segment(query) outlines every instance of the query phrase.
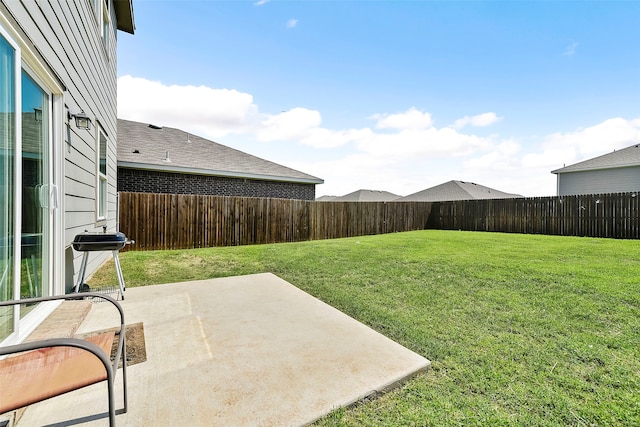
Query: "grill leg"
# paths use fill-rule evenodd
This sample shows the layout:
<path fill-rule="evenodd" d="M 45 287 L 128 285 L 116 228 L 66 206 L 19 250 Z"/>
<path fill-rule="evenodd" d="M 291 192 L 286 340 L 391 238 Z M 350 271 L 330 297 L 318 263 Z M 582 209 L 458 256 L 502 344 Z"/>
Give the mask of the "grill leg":
<path fill-rule="evenodd" d="M 79 292 L 84 281 L 86 270 L 88 258 L 88 252 L 83 252 L 83 256 L 81 265 L 80 270 L 78 276 L 78 280 L 76 285 L 74 288 L 74 292 Z"/>
<path fill-rule="evenodd" d="M 116 250 L 112 250 L 114 262 L 116 269 L 117 275 L 120 288 L 120 292 L 123 300 L 124 300 L 124 297 L 125 285 L 121 268 L 118 255 L 118 251 Z"/>

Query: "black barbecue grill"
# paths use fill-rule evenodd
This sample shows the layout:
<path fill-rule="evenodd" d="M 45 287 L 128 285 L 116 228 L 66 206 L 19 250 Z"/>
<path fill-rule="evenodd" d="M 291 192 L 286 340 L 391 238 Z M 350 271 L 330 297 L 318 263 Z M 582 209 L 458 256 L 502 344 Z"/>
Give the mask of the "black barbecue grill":
<path fill-rule="evenodd" d="M 129 240 L 122 232 L 106 233 L 90 233 L 85 231 L 84 233 L 76 235 L 72 243 L 73 249 L 79 252 L 84 252 L 76 286 L 73 291 L 78 292 L 83 290 L 83 284 L 85 276 L 89 252 L 106 251 L 112 251 L 115 266 L 121 293 L 122 299 L 124 299 L 125 286 L 117 252 L 128 244 L 133 244 L 135 241 Z"/>
<path fill-rule="evenodd" d="M 76 235 L 73 243 L 73 247 L 76 251 L 83 252 L 97 251 L 120 250 L 128 243 L 126 236 L 121 232 L 109 233 L 90 233 L 86 232 L 82 234 Z"/>

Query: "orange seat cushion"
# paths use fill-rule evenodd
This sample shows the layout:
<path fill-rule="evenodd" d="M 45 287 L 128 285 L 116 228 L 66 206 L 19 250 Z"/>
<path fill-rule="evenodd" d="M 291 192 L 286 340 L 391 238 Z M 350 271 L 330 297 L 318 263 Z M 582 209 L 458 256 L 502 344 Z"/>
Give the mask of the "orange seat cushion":
<path fill-rule="evenodd" d="M 29 351 L 0 360 L 0 414 L 102 381 L 107 379 L 107 373 L 103 364 L 93 353 L 74 347 L 61 346 Z M 101 334 L 85 339 L 98 345 L 108 355 L 110 354 L 115 332 L 110 332 Z"/>

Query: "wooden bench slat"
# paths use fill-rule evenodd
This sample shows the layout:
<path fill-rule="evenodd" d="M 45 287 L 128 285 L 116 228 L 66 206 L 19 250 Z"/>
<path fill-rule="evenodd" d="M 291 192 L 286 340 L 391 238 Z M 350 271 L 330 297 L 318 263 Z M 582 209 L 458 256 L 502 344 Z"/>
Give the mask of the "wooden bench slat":
<path fill-rule="evenodd" d="M 90 352 L 77 348 L 65 347 L 51 347 L 27 352 L 0 360 L 0 413 L 6 412 L 108 379 L 104 364 Z M 97 345 L 109 356 L 116 332 L 111 331 L 84 339 Z"/>

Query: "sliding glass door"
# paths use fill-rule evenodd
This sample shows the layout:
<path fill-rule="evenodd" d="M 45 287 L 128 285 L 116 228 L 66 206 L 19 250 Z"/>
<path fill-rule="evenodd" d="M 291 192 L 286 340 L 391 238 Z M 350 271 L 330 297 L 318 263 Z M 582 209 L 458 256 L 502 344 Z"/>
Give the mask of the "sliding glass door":
<path fill-rule="evenodd" d="M 52 173 L 52 142 L 50 125 L 52 108 L 51 96 L 19 60 L 19 50 L 0 34 L 0 300 L 9 300 L 51 295 L 51 273 L 53 216 L 50 208 Z M 18 308 L 0 308 L 0 342 L 21 329 L 22 320 L 29 316 L 36 306 L 22 306 Z"/>
<path fill-rule="evenodd" d="M 49 159 L 49 95 L 23 70 L 21 74 L 21 91 L 22 111 L 21 118 L 22 140 L 21 160 L 22 166 L 21 199 L 21 229 L 20 298 L 48 296 L 50 287 L 48 274 L 50 225 L 49 202 L 51 169 Z M 29 307 L 22 306 L 21 316 L 28 311 Z"/>

